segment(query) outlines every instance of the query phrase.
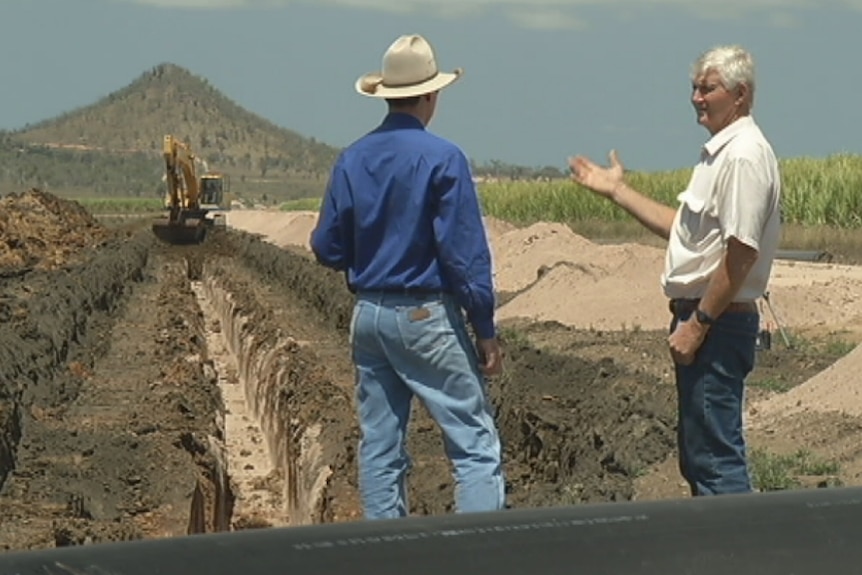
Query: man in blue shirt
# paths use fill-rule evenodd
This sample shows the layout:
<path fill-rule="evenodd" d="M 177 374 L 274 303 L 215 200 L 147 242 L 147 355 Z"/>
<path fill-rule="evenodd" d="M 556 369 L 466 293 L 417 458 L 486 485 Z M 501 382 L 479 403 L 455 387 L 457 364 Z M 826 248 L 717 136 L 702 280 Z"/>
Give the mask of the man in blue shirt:
<path fill-rule="evenodd" d="M 344 150 L 334 165 L 310 244 L 319 263 L 345 273 L 350 290 L 357 295 L 349 333 L 356 372 L 356 396 L 362 437 L 359 447 L 359 483 L 366 519 L 403 517 L 409 513 L 405 483 L 410 461 L 405 445 L 412 398 L 416 395 L 442 430 L 446 453 L 453 464 L 456 483 L 456 510 L 461 513 L 502 509 L 505 502 L 500 440 L 487 398 L 484 377 L 502 372 L 502 355 L 496 339 L 490 251 L 468 161 L 458 146 L 425 130 L 437 105 L 439 91 L 458 79 L 462 71 L 439 72 L 433 49 L 422 36 L 410 35 L 399 37 L 384 54 L 382 71 L 364 75 L 355 82 L 359 94 L 387 100 L 388 112 L 380 125 Z M 468 336 L 468 322 L 474 331 L 476 347 Z"/>

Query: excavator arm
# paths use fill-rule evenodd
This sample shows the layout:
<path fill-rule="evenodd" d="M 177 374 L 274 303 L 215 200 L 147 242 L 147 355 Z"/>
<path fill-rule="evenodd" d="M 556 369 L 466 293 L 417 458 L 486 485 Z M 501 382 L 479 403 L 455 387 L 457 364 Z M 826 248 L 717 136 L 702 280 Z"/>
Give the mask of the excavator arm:
<path fill-rule="evenodd" d="M 152 230 L 159 239 L 172 244 L 200 243 L 205 237 L 208 224 L 205 216 L 208 210 L 201 207 L 201 191 L 195 163 L 196 158 L 187 145 L 170 135 L 165 135 L 163 143 L 163 154 L 165 165 L 165 180 L 166 184 L 165 205 L 168 215 L 158 218 L 152 225 Z"/>
<path fill-rule="evenodd" d="M 163 154 L 165 163 L 167 192 L 166 197 L 167 207 L 188 210 L 198 209 L 200 196 L 199 183 L 196 172 L 195 157 L 187 145 L 170 135 L 165 135 L 163 145 Z"/>

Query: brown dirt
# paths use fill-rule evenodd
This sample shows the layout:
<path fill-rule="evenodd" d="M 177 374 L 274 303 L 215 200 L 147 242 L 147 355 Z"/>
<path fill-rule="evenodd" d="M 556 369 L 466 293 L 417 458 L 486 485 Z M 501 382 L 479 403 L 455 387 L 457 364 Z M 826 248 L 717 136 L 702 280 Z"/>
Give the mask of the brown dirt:
<path fill-rule="evenodd" d="M 170 247 L 156 242 L 147 228 L 131 222 L 118 229 L 103 228 L 76 204 L 35 191 L 2 200 L 0 315 L 0 549 L 21 549 L 278 525 L 357 520 L 359 514 L 354 453 L 358 436 L 352 404 L 353 373 L 346 342 L 352 302 L 342 277 L 315 264 L 305 248 L 315 219 L 307 214 L 232 211 L 229 231 L 212 234 L 203 246 Z M 501 296 L 507 370 L 490 384 L 504 443 L 509 502 L 514 508 L 683 495 L 674 466 L 674 395 L 663 330 L 668 319 L 662 300 L 649 294 L 657 288 L 657 251 L 641 246 L 596 246 L 562 226 L 540 225 L 522 229 L 488 219 Z M 815 320 L 789 323 L 795 345 L 761 352 L 750 390 L 752 444 L 780 451 L 805 443 L 816 453 L 842 461 L 842 481 L 859 482 L 860 403 L 843 373 L 854 369 L 854 353 L 819 378 L 804 383 L 850 349 L 857 332 L 832 333 Z M 436 428 L 419 405 L 408 438 L 414 466 L 410 479 L 412 512 L 435 515 L 452 511 L 452 480 Z M 784 317 L 807 317 L 783 305 L 792 296 L 806 300 L 806 313 L 816 314 L 853 294 L 853 283 L 842 280 L 856 268 L 781 266 L 774 291 Z"/>
<path fill-rule="evenodd" d="M 77 203 L 66 202 L 38 189 L 32 189 L 20 194 L 12 194 L 0 199 L 0 278 L 19 275 L 34 269 L 51 269 L 61 266 L 84 249 L 100 246 L 106 238 L 106 232 L 90 214 Z"/>
<path fill-rule="evenodd" d="M 217 437 L 216 418 L 220 401 L 203 368 L 206 350 L 202 346 L 200 320 L 182 262 L 160 259 L 149 236 L 114 238 L 89 258 L 82 252 L 71 254 L 62 271 L 35 271 L 4 284 L 2 293 L 20 311 L 15 322 L 2 325 L 4 421 L 0 420 L 0 436 L 6 449 L 0 473 L 0 547 L 27 548 L 215 530 L 223 527 L 223 517 L 229 515 L 230 498 L 208 437 Z M 57 219 L 77 212 L 58 203 Z M 45 237 L 51 237 L 50 220 L 44 220 Z"/>
<path fill-rule="evenodd" d="M 658 281 L 664 261 L 663 250 L 642 244 L 596 244 L 574 233 L 567 225 L 541 223 L 522 228 L 487 217 L 486 226 L 492 245 L 500 304 L 499 319 L 511 328 L 506 378 L 526 387 L 525 402 L 538 413 L 568 425 L 564 432 L 577 436 L 582 407 L 568 421 L 556 414 L 553 400 L 536 401 L 534 397 L 556 397 L 560 371 L 571 369 L 561 396 L 583 404 L 600 399 L 606 388 L 591 385 L 603 362 L 613 362 L 617 370 L 611 382 L 628 377 L 631 385 L 619 384 L 611 395 L 612 400 L 639 401 L 646 391 L 631 378 L 652 378 L 658 387 L 647 385 L 648 393 L 662 393 L 662 400 L 645 400 L 646 419 L 672 426 L 673 393 L 664 386 L 672 382 L 665 341 L 669 317 Z M 762 327 L 772 332 L 773 349 L 760 352 L 756 369 L 749 379 L 748 423 L 751 447 L 781 454 L 801 447 L 841 464 L 844 484 L 858 484 L 862 460 L 850 446 L 836 454 L 833 427 L 849 428 L 841 422 L 862 412 L 862 398 L 855 389 L 856 353 L 813 378 L 853 348 L 862 337 L 862 299 L 859 292 L 862 267 L 824 263 L 777 261 L 771 278 L 769 300 L 760 300 Z M 315 221 L 314 213 L 285 214 L 251 211 L 231 213 L 231 226 L 260 232 L 262 237 L 279 245 L 307 248 L 307 239 Z M 643 499 L 685 495 L 676 467 L 674 446 L 666 444 L 662 460 L 650 466 L 650 441 L 636 443 L 646 453 L 644 466 L 626 480 L 632 485 L 621 491 Z M 587 418 L 595 425 L 627 417 L 625 411 L 611 406 Z M 795 424 L 799 410 L 814 411 L 807 426 Z M 522 346 L 533 353 L 538 364 L 526 365 Z M 513 477 L 518 477 L 521 467 L 513 462 L 508 465 Z M 507 427 L 511 414 L 501 411 L 500 424 Z M 517 483 L 512 484 L 509 496 L 517 502 Z M 587 477 L 595 473 L 581 461 Z M 525 456 L 515 449 L 514 461 Z M 768 425 L 759 421 L 771 413 Z M 793 441 L 778 441 L 783 436 L 794 437 Z M 515 396 L 520 391 L 509 386 L 509 392 Z M 501 405 L 514 405 L 503 397 Z M 853 441 L 837 442 L 843 447 Z M 519 446 L 520 438 L 509 441 Z"/>

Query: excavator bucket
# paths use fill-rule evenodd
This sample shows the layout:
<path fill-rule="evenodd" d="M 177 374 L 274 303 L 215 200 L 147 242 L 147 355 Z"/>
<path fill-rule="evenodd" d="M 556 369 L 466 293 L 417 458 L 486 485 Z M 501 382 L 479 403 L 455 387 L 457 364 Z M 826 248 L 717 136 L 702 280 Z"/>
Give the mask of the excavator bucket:
<path fill-rule="evenodd" d="M 153 220 L 152 227 L 152 231 L 158 239 L 167 243 L 176 245 L 187 244 L 196 244 L 200 243 L 205 239 L 207 226 L 203 217 L 199 218 L 188 218 L 178 221 L 171 221 L 166 217 Z"/>

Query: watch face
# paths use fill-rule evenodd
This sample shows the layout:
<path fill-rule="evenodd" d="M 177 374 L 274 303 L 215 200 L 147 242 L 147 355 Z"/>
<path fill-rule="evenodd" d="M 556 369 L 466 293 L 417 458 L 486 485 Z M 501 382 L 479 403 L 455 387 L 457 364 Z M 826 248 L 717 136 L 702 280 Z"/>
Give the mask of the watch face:
<path fill-rule="evenodd" d="M 698 309 L 695 313 L 697 319 L 699 323 L 706 324 L 712 324 L 713 322 L 712 318 L 702 311 L 703 310 Z"/>

